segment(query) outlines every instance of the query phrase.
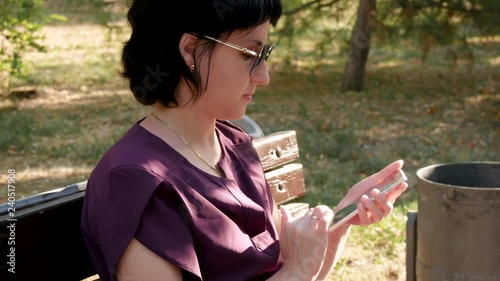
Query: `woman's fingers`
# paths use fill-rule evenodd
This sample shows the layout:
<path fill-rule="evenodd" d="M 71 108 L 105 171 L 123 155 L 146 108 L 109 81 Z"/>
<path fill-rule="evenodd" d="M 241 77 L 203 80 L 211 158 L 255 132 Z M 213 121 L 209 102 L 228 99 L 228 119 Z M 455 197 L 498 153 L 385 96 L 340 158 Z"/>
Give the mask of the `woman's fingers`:
<path fill-rule="evenodd" d="M 407 182 L 403 182 L 395 188 L 386 194 L 387 199 L 391 202 L 394 203 L 397 198 L 407 189 L 408 185 L 408 183 Z"/>
<path fill-rule="evenodd" d="M 371 193 L 373 200 L 368 197 L 369 196 L 363 195 L 361 198 L 361 202 L 358 206 L 359 225 L 368 225 L 374 223 L 379 222 L 385 217 L 389 215 L 393 210 L 393 203 L 382 193 L 378 189 L 374 189 Z"/>
<path fill-rule="evenodd" d="M 394 174 L 394 173 L 402 168 L 404 163 L 403 160 L 398 160 L 388 165 L 378 172 L 372 175 L 366 179 L 370 184 L 372 186 L 373 186 L 381 182 L 388 177 Z"/>
<path fill-rule="evenodd" d="M 382 169 L 374 174 L 366 178 L 357 184 L 362 183 L 366 184 L 367 183 L 371 186 L 372 186 L 380 182 L 396 172 L 396 171 L 401 169 L 404 165 L 404 161 L 402 160 L 397 160 Z"/>
<path fill-rule="evenodd" d="M 316 207 L 312 210 L 310 217 L 309 218 L 309 223 L 316 225 L 317 224 L 319 220 L 322 215 L 322 210 L 320 208 Z"/>
<path fill-rule="evenodd" d="M 363 207 L 368 211 L 370 212 L 370 222 L 378 222 L 382 220 L 384 216 L 384 212 L 379 208 L 375 202 L 371 200 L 368 196 L 364 195 L 363 195 L 361 199 Z"/>
<path fill-rule="evenodd" d="M 306 279 L 317 274 L 320 269 L 325 256 L 328 244 L 327 226 L 333 216 L 332 210 L 326 206 L 318 206 L 308 209 L 302 216 L 292 218 L 287 210 L 282 207 L 282 212 L 283 216 L 282 221 L 283 225 L 282 229 L 282 233 L 280 237 L 280 244 L 282 248 L 282 255 L 286 265 L 294 269 L 295 272 L 303 275 Z"/>
<path fill-rule="evenodd" d="M 290 214 L 289 210 L 284 207 L 281 207 L 282 219 L 282 225 L 286 225 L 289 227 L 293 226 L 301 235 L 307 235 L 311 236 L 316 235 L 319 229 L 321 233 L 326 232 L 328 226 L 330 222 L 333 218 L 333 211 L 329 207 L 324 205 L 320 205 L 313 208 L 308 209 L 303 215 L 294 217 Z"/>
<path fill-rule="evenodd" d="M 283 226 L 286 222 L 287 222 L 291 220 L 292 217 L 288 209 L 284 208 L 286 207 L 281 206 L 280 208 L 281 216 L 281 222 Z"/>
<path fill-rule="evenodd" d="M 372 190 L 371 194 L 373 197 L 380 210 L 382 211 L 384 216 L 385 216 L 389 215 L 392 211 L 393 210 L 393 206 L 392 202 L 390 202 L 386 196 L 377 189 L 373 189 L 375 190 Z"/>
<path fill-rule="evenodd" d="M 381 170 L 378 173 L 374 174 L 381 178 L 381 180 L 386 178 L 402 168 L 404 164 L 404 161 L 402 160 L 398 160 L 388 165 Z"/>
<path fill-rule="evenodd" d="M 329 208 L 327 208 L 327 209 L 323 211 L 322 215 L 319 219 L 317 228 L 320 235 L 326 235 L 328 231 L 328 228 L 334 216 L 334 212 Z"/>
<path fill-rule="evenodd" d="M 329 223 L 333 218 L 333 212 L 328 206 L 320 205 L 310 209 L 303 217 L 303 223 L 305 227 L 312 228 L 318 230 L 326 230 Z"/>
<path fill-rule="evenodd" d="M 358 205 L 358 220 L 359 220 L 358 224 L 361 225 L 365 226 L 370 224 L 371 222 L 368 215 L 367 211 L 361 202 Z"/>

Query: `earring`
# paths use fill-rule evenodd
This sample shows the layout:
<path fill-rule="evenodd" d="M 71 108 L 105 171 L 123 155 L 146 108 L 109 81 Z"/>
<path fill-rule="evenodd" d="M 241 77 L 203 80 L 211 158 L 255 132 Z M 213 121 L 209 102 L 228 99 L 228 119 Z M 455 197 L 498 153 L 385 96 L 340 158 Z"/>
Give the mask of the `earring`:
<path fill-rule="evenodd" d="M 189 66 L 190 71 L 193 72 L 195 68 L 194 64 L 193 64 Z"/>

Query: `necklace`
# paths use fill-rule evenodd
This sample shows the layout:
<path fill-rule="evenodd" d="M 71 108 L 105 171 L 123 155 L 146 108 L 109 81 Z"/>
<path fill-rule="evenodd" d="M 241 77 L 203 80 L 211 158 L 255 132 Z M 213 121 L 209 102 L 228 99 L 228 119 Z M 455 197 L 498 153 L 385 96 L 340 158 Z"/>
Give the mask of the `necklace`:
<path fill-rule="evenodd" d="M 215 165 L 212 164 L 207 161 L 195 150 L 179 132 L 167 122 L 159 118 L 155 113 L 151 112 L 151 115 L 160 123 L 164 125 L 173 132 L 174 132 L 177 137 L 205 164 L 209 167 L 217 174 L 222 177 L 224 177 L 224 175 L 220 168 Z"/>

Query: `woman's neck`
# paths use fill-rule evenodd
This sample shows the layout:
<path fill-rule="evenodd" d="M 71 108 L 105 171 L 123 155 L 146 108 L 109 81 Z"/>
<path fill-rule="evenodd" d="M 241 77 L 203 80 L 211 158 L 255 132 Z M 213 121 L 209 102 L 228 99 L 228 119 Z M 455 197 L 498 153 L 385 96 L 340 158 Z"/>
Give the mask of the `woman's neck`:
<path fill-rule="evenodd" d="M 140 125 L 144 128 L 164 141 L 194 165 L 208 173 L 217 176 L 223 175 L 216 165 L 222 157 L 222 149 L 215 128 L 215 119 L 211 119 L 197 113 L 197 111 L 184 108 L 167 109 L 159 107 L 154 107 L 152 111 Z"/>
<path fill-rule="evenodd" d="M 210 118 L 186 107 L 180 108 L 167 108 L 159 106 L 155 106 L 152 111 L 152 114 L 156 115 L 156 125 L 162 125 L 158 129 L 163 130 L 168 129 L 178 136 L 179 135 L 187 141 L 190 145 L 202 148 L 212 148 L 218 144 L 215 131 L 215 124 L 216 120 L 214 118 Z M 170 124 L 170 128 L 164 124 Z M 157 122 L 161 120 L 163 122 Z"/>

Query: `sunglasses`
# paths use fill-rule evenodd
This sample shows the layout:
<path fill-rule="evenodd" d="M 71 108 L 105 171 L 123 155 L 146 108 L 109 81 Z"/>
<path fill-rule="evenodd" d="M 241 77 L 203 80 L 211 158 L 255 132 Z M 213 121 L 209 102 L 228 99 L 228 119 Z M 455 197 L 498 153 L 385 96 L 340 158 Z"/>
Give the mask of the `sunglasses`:
<path fill-rule="evenodd" d="M 254 58 L 254 62 L 250 71 L 250 75 L 251 74 L 253 70 L 257 68 L 263 61 L 267 61 L 275 45 L 275 44 L 270 45 L 266 44 L 261 47 L 258 53 L 254 51 L 248 49 L 234 44 L 222 41 L 215 38 L 211 37 L 205 35 L 204 37 L 215 42 L 219 43 L 237 50 L 240 51 L 246 55 Z"/>

